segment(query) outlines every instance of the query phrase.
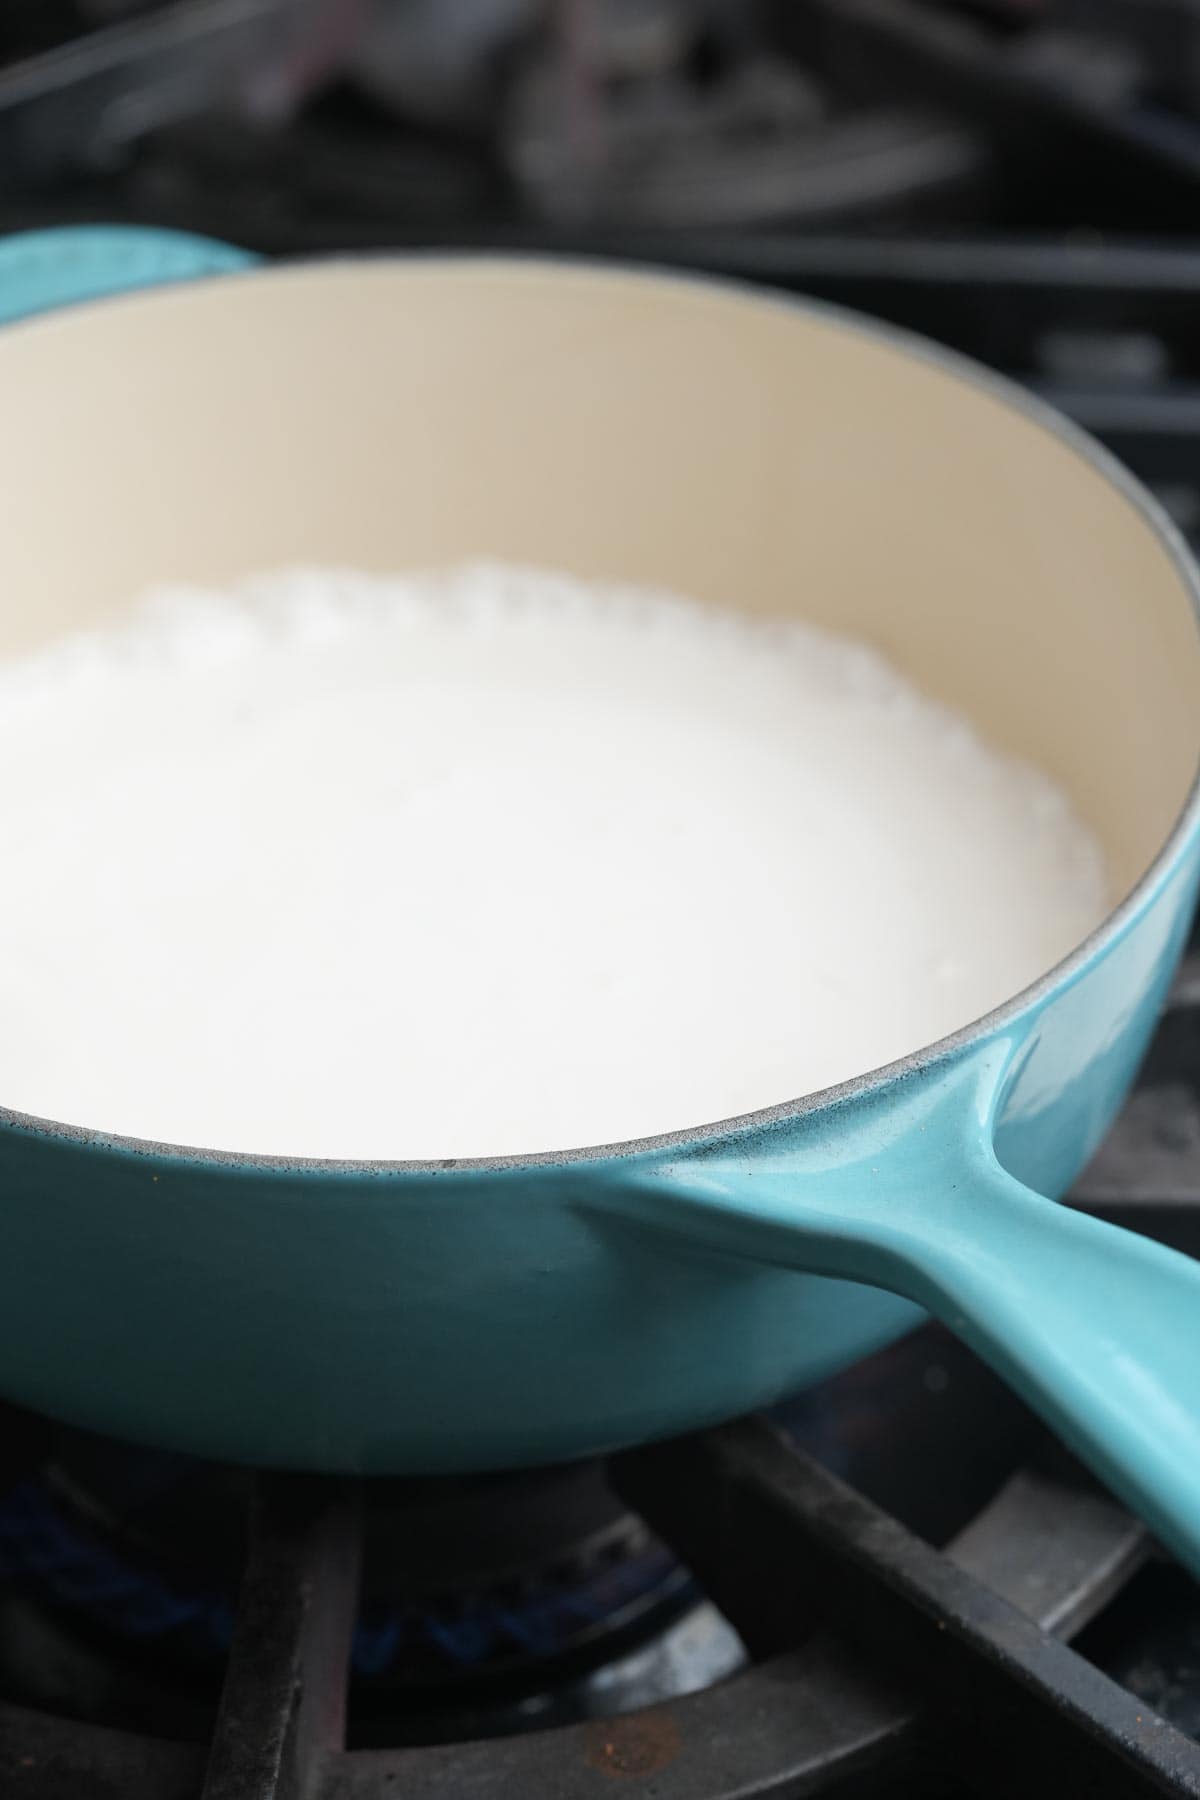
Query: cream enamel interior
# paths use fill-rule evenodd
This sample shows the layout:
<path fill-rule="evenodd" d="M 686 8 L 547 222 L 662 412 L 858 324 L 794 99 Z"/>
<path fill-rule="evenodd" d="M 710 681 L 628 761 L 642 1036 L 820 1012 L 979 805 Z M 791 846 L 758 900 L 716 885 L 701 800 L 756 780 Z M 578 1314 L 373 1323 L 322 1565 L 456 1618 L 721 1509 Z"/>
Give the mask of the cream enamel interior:
<path fill-rule="evenodd" d="M 1187 797 L 1200 751 L 1200 645 L 1187 586 L 1160 536 L 1123 493 L 1069 444 L 987 389 L 842 320 L 714 285 L 568 266 L 438 259 L 317 264 L 227 278 L 55 314 L 0 333 L 0 652 L 100 619 L 161 579 L 220 580 L 255 569 L 323 561 L 391 570 L 488 555 L 666 587 L 748 611 L 803 615 L 874 641 L 926 688 L 966 709 L 993 740 L 1038 762 L 1062 781 L 1105 842 L 1119 893 L 1129 890 L 1155 856 Z"/>

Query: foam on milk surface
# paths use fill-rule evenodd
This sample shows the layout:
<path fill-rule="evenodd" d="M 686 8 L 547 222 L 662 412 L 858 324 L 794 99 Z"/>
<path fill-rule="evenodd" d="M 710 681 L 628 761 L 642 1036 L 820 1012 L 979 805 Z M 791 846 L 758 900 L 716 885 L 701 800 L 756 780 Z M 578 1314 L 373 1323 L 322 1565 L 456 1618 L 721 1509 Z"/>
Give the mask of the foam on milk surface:
<path fill-rule="evenodd" d="M 923 697 L 868 648 L 798 624 L 755 624 L 669 596 L 599 587 L 540 572 L 481 565 L 425 578 L 298 570 L 243 583 L 234 592 L 160 591 L 112 629 L 67 640 L 0 668 L 0 843 L 0 1103 L 22 1111 L 145 1138 L 225 1149 L 334 1157 L 439 1158 L 581 1147 L 718 1120 L 828 1086 L 934 1041 L 1024 988 L 1099 923 L 1109 898 L 1100 848 L 1043 774 L 989 750 L 960 717 Z"/>

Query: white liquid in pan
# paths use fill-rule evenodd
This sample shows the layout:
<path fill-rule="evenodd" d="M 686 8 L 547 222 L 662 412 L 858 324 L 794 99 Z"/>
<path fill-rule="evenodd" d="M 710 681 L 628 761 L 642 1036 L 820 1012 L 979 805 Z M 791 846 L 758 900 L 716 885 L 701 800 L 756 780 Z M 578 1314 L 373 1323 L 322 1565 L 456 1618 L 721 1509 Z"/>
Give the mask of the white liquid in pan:
<path fill-rule="evenodd" d="M 189 1145 L 331 1157 L 436 1158 L 581 1147 L 713 1121 L 819 1089 L 924 1046 L 1004 1000 L 1051 966 L 1101 919 L 1108 899 L 1099 847 L 1044 776 L 987 750 L 959 718 L 922 698 L 868 649 L 806 628 L 757 626 L 668 597 L 607 591 L 543 574 L 485 567 L 411 581 L 301 572 L 248 583 L 233 594 L 163 593 L 110 633 L 74 639 L 0 670 L 0 1104 L 64 1121 Z"/>

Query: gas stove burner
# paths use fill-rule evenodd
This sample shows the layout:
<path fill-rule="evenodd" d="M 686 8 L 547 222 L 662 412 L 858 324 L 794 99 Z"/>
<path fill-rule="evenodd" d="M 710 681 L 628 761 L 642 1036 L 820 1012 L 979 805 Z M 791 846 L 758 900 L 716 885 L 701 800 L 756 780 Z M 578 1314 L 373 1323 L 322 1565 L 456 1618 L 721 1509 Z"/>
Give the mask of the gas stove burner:
<path fill-rule="evenodd" d="M 427 1688 L 504 1676 L 551 1664 L 560 1672 L 621 1649 L 680 1615 L 693 1589 L 677 1560 L 616 1497 L 599 1462 L 531 1473 L 422 1481 L 373 1481 L 366 1488 L 364 1516 L 364 1594 L 352 1662 L 359 1677 Z M 252 1484 L 251 1475 L 62 1431 L 48 1460 L 0 1495 L 0 1580 L 129 1644 L 151 1644 L 182 1663 L 216 1662 L 229 1648 Z"/>
<path fill-rule="evenodd" d="M 509 1731 L 623 1705 L 659 1682 L 675 1692 L 727 1673 L 745 1658 L 738 1635 L 710 1610 L 684 1563 L 619 1496 L 607 1463 L 594 1461 L 535 1471 L 466 1478 L 369 1481 L 362 1490 L 362 1597 L 350 1653 L 363 1729 L 390 1712 L 389 1695 L 404 1695 L 435 1735 Z M 249 1473 L 119 1444 L 67 1428 L 50 1428 L 18 1477 L 0 1492 L 0 1587 L 9 1610 L 0 1604 L 0 1677 L 32 1700 L 62 1702 L 26 1650 L 22 1632 L 33 1614 L 52 1646 L 51 1668 L 60 1669 L 72 1632 L 82 1629 L 126 1668 L 126 1692 L 116 1700 L 119 1716 L 136 1722 L 172 1704 L 157 1685 L 165 1675 L 215 1689 L 232 1637 L 254 1482 Z M 968 1520 L 1011 1467 L 1031 1429 L 1023 1410 L 946 1334 L 932 1327 L 781 1409 L 776 1417 L 789 1434 L 939 1540 Z M 951 1414 L 973 1450 L 933 1485 L 925 1478 Z M 967 1413 L 987 1428 L 972 1435 Z M 10 1647 L 22 1666 L 5 1666 Z"/>

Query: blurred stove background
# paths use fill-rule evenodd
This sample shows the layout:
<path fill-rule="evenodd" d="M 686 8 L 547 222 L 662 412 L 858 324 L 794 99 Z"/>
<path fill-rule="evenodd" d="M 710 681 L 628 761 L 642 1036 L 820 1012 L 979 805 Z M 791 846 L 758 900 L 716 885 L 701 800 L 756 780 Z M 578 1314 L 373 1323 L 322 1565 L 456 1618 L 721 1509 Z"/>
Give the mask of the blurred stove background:
<path fill-rule="evenodd" d="M 1188 0 L 614 0 L 159 0 L 7 0 L 0 17 L 0 214 L 6 222 L 113 215 L 218 230 L 272 251 L 486 232 L 576 234 L 589 231 L 974 229 L 1192 231 L 1200 195 L 1200 7 Z"/>

